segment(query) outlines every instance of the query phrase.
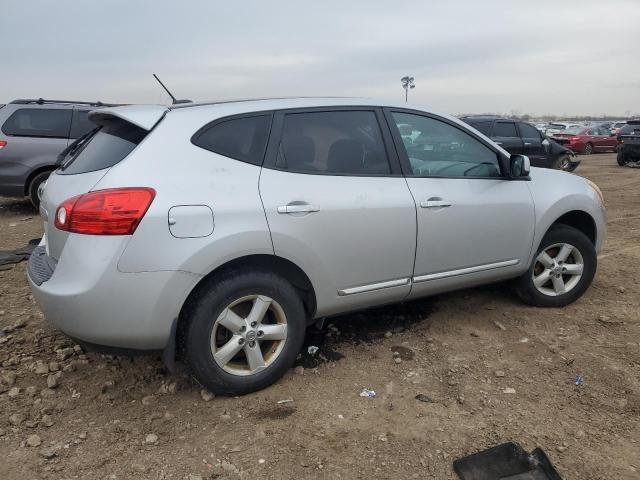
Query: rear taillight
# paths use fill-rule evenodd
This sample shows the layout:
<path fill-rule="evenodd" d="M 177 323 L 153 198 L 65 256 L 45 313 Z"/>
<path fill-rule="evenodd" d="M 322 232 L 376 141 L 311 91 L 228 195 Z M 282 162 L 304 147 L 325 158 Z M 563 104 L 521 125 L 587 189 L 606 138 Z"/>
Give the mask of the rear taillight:
<path fill-rule="evenodd" d="M 7 144 L 7 142 L 3 140 L 0 140 L 0 149 L 4 148 Z"/>
<path fill-rule="evenodd" d="M 56 211 L 55 220 L 55 228 L 69 232 L 90 235 L 132 235 L 155 197 L 155 190 L 150 188 L 136 187 L 132 188 L 108 189 L 91 192 L 71 198 L 62 203 Z"/>

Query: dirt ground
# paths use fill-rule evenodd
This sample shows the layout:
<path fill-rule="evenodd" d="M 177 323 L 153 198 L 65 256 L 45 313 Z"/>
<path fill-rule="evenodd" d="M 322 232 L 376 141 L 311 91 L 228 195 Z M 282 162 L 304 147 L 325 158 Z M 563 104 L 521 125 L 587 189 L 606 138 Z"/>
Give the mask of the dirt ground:
<path fill-rule="evenodd" d="M 332 319 L 328 335 L 309 340 L 322 348 L 314 357 L 307 356 L 273 387 L 245 397 L 203 399 L 200 388 L 185 372 L 167 373 L 158 357 L 124 357 L 85 353 L 46 322 L 35 304 L 25 280 L 25 262 L 0 271 L 0 379 L 0 479 L 124 479 L 295 478 L 420 478 L 453 479 L 452 460 L 506 441 L 519 441 L 527 450 L 543 447 L 565 479 L 640 479 L 640 170 L 619 168 L 612 154 L 586 156 L 576 172 L 594 181 L 602 188 L 608 209 L 608 236 L 594 284 L 580 301 L 561 310 L 538 309 L 522 305 L 505 285 L 485 287 Z M 41 221 L 27 202 L 0 199 L 0 249 L 14 249 L 41 235 Z M 360 398 L 363 387 L 376 390 L 376 398 Z M 417 394 L 428 396 L 431 402 L 416 401 Z M 576 375 L 582 375 L 582 385 L 575 386 Z"/>

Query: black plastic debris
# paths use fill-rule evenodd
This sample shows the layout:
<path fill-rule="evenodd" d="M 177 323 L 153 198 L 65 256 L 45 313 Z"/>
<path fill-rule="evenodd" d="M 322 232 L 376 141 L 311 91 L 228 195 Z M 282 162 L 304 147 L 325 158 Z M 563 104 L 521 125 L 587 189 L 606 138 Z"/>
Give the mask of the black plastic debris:
<path fill-rule="evenodd" d="M 455 472 L 461 480 L 563 480 L 542 449 L 537 448 L 528 454 L 518 443 L 508 442 L 489 449 L 454 461 L 453 466 Z"/>
<path fill-rule="evenodd" d="M 19 249 L 6 251 L 4 250 L 0 250 L 0 265 L 5 265 L 16 264 L 20 262 L 28 259 L 32 252 L 38 245 L 41 239 L 32 239 L 26 246 L 18 248 Z"/>

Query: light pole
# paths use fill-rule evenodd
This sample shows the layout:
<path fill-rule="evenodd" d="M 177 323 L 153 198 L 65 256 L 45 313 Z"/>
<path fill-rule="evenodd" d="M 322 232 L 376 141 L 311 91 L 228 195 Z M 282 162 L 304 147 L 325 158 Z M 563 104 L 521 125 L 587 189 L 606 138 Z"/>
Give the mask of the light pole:
<path fill-rule="evenodd" d="M 408 90 L 411 89 L 415 88 L 414 79 L 415 78 L 410 76 L 406 76 L 402 78 L 401 77 L 402 86 L 405 90 L 405 103 L 409 102 L 408 101 Z"/>

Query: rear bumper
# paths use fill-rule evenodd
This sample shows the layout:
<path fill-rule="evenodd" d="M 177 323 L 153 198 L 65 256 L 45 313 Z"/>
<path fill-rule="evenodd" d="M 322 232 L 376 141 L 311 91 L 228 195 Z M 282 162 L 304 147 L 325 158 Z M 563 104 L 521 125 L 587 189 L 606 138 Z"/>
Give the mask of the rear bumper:
<path fill-rule="evenodd" d="M 68 335 L 83 342 L 110 347 L 140 350 L 160 350 L 166 347 L 171 336 L 173 322 L 177 317 L 187 296 L 201 277 L 193 274 L 179 271 L 124 273 L 117 271 L 117 261 L 129 237 L 97 237 L 82 235 L 70 235 L 59 260 L 48 274 L 42 271 L 42 264 L 52 265 L 49 258 L 39 250 L 38 260 L 30 259 L 27 270 L 28 279 L 34 296 L 47 319 Z"/>

